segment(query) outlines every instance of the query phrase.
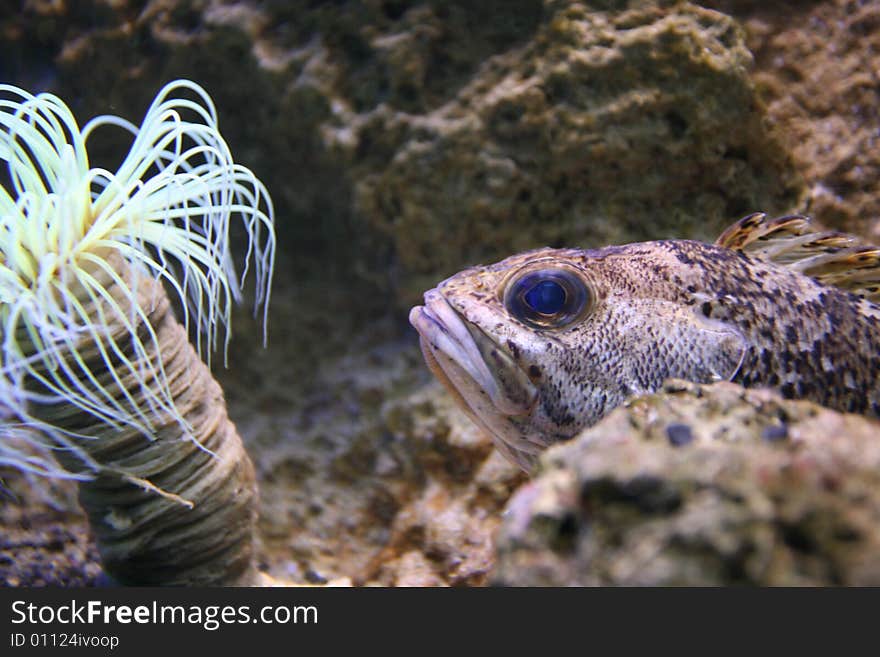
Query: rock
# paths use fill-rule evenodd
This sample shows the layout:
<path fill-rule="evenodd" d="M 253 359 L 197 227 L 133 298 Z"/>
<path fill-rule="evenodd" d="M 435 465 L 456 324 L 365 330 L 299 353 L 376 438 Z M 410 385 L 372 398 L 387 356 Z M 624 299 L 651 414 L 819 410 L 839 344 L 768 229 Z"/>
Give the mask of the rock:
<path fill-rule="evenodd" d="M 876 82 L 876 73 L 880 68 L 880 7 L 877 3 L 828 0 L 806 4 L 789 1 L 768 3 L 745 0 L 722 0 L 707 3 L 729 13 L 741 21 L 745 28 L 747 43 L 755 58 L 754 81 L 759 96 L 766 105 L 766 121 L 792 156 L 796 169 L 802 173 L 809 190 L 809 213 L 827 226 L 856 233 L 880 242 L 880 151 L 877 147 L 880 99 L 880 89 Z"/>
<path fill-rule="evenodd" d="M 90 536 L 87 519 L 77 505 L 75 482 L 68 480 L 50 480 L 6 467 L 0 467 L 0 575 L 0 586 L 53 587 L 71 587 L 94 586 L 101 583 L 102 571 L 98 561 L 98 550 Z"/>
<path fill-rule="evenodd" d="M 879 585 L 880 574 L 880 424 L 859 416 L 842 414 L 806 402 L 786 400 L 768 391 L 744 389 L 728 382 L 707 386 L 671 381 L 661 393 L 636 398 L 566 444 L 549 449 L 541 459 L 539 475 L 515 494 L 507 507 L 497 544 L 498 558 L 491 582 L 506 585 Z M 682 436 L 686 425 L 694 438 L 687 442 L 672 440 L 671 435 Z"/>
<path fill-rule="evenodd" d="M 411 115 L 380 107 L 362 127 L 350 148 L 367 152 L 355 165 L 358 210 L 392 239 L 401 269 L 401 299 L 408 301 L 465 265 L 488 262 L 537 246 L 597 246 L 664 237 L 714 238 L 724 225 L 758 207 L 775 213 L 797 205 L 802 188 L 782 147 L 767 134 L 749 75 L 751 58 L 737 24 L 725 15 L 684 3 L 623 9 L 628 3 L 606 3 L 614 9 L 595 9 L 579 2 L 547 2 L 542 22 L 529 40 L 487 60 L 450 101 L 430 112 Z M 379 142 L 382 162 L 369 154 Z"/>

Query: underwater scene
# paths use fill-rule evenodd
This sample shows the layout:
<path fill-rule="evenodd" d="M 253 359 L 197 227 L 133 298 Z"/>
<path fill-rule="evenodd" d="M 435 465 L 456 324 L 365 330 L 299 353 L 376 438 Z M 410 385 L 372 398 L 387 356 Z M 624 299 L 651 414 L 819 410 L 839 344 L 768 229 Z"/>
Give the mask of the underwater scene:
<path fill-rule="evenodd" d="M 0 586 L 141 586 L 878 586 L 880 576 L 880 2 L 849 0 L 654 0 L 294 0 L 26 0 L 0 13 Z"/>

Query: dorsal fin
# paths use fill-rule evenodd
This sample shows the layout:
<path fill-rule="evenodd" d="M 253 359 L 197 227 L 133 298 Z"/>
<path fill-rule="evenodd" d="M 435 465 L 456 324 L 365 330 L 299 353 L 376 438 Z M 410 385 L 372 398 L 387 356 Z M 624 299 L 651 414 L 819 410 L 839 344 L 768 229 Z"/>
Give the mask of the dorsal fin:
<path fill-rule="evenodd" d="M 860 295 L 872 301 L 880 303 L 880 247 L 871 245 L 852 235 L 836 231 L 823 231 L 816 228 L 809 217 L 798 214 L 769 219 L 764 213 L 756 213 L 745 217 L 727 228 L 715 242 L 717 246 L 738 250 L 753 256 L 789 267 L 814 278 L 827 285 L 835 286 Z"/>

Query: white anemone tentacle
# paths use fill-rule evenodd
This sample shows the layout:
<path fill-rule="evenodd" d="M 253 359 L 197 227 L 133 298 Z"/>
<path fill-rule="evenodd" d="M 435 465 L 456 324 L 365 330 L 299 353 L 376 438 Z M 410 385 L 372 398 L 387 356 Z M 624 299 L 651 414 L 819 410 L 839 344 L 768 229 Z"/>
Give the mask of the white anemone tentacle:
<path fill-rule="evenodd" d="M 9 188 L 0 187 L 0 410 L 13 420 L 0 423 L 0 463 L 62 476 L 69 474 L 46 459 L 36 464 L 15 439 L 32 426 L 50 436 L 56 445 L 78 454 L 89 469 L 99 468 L 77 445 L 85 437 L 64 428 L 47 425 L 29 411 L 32 402 L 66 401 L 113 426 L 137 428 L 149 437 L 152 416 L 169 412 L 180 422 L 184 435 L 193 435 L 176 409 L 160 359 L 146 372 L 147 354 L 155 352 L 156 336 L 136 302 L 139 276 L 164 281 L 181 303 L 184 329 L 196 328 L 196 352 L 210 364 L 212 353 L 222 342 L 225 362 L 229 339 L 230 312 L 251 267 L 256 273 L 256 312 L 262 305 L 264 330 L 274 264 L 275 243 L 272 202 L 264 186 L 249 169 L 233 162 L 230 150 L 218 130 L 216 108 L 207 93 L 195 83 L 181 79 L 166 85 L 158 94 L 139 127 L 120 117 L 107 115 L 90 120 L 81 131 L 73 115 L 61 99 L 48 93 L 34 95 L 11 85 L 0 85 L 0 156 L 7 164 Z M 86 144 L 98 130 L 109 127 L 118 127 L 134 135 L 132 147 L 116 172 L 90 167 Z M 241 221 L 250 239 L 241 273 L 238 277 L 230 248 L 230 222 L 234 216 Z M 77 353 L 85 335 L 108 364 L 109 380 L 91 371 Z M 107 333 L 107 325 L 119 322 L 127 328 L 132 349 L 128 356 Z M 133 275 L 128 288 L 110 261 L 115 254 L 127 262 Z M 154 376 L 158 385 L 142 385 L 136 391 L 121 385 L 128 376 L 145 381 Z M 126 300 L 112 297 L 107 286 L 128 291 Z M 27 379 L 40 382 L 39 391 L 25 385 Z M 85 308 L 97 309 L 97 316 L 90 316 Z M 113 394 L 123 389 L 124 400 Z"/>

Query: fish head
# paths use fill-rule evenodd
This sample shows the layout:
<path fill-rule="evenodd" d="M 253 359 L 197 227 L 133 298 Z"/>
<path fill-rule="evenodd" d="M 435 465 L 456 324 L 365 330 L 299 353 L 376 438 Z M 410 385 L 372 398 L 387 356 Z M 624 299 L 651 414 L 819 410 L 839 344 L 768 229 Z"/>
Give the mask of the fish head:
<path fill-rule="evenodd" d="M 489 434 L 500 452 L 529 472 L 547 445 L 568 439 L 634 394 L 658 389 L 666 378 L 675 377 L 705 382 L 731 378 L 742 361 L 745 348 L 743 336 L 734 326 L 701 316 L 694 310 L 698 297 L 699 272 L 693 267 L 694 257 L 678 259 L 661 248 L 653 255 L 645 245 L 628 245 L 644 247 L 627 254 L 625 246 L 595 251 L 545 248 L 516 255 L 492 265 L 469 268 L 445 280 L 424 294 L 424 305 L 412 308 L 409 320 L 419 334 L 425 361 L 468 416 Z"/>

